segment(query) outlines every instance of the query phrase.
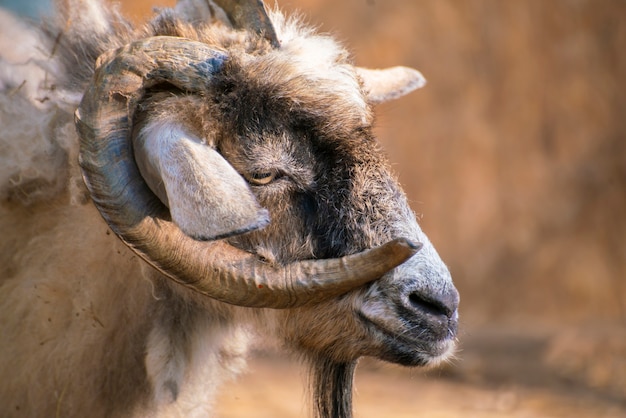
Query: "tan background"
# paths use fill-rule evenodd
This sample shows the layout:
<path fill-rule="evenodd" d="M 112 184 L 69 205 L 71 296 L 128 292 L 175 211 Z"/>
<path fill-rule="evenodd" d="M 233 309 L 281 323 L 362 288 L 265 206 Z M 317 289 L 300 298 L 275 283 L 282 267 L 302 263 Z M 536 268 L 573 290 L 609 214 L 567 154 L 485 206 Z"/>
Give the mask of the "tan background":
<path fill-rule="evenodd" d="M 359 65 L 375 67 L 403 64 L 419 68 L 430 82 L 424 90 L 379 108 L 377 131 L 416 210 L 422 217 L 421 224 L 449 265 L 462 296 L 461 352 L 454 363 L 430 374 L 367 362 L 358 370 L 356 408 L 358 417 L 501 417 L 626 417 L 626 82 L 626 1 L 610 0 L 282 0 L 279 5 L 288 11 L 301 10 L 310 22 L 337 35 L 351 48 Z M 306 416 L 301 373 L 292 361 L 260 355 L 251 362 L 252 373 L 225 389 L 220 404 L 221 417 L 261 417 Z M 144 19 L 154 2 L 125 1 L 122 7 L 138 20 Z"/>

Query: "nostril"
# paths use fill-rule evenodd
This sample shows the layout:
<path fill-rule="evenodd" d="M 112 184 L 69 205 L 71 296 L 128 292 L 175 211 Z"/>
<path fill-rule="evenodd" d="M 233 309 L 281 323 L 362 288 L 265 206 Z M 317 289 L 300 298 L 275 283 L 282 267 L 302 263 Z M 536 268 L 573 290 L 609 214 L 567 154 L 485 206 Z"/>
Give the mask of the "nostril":
<path fill-rule="evenodd" d="M 457 302 L 449 298 L 445 297 L 441 299 L 430 297 L 417 292 L 414 292 L 409 295 L 409 301 L 413 307 L 430 314 L 438 316 L 444 316 L 451 318 L 456 311 Z"/>

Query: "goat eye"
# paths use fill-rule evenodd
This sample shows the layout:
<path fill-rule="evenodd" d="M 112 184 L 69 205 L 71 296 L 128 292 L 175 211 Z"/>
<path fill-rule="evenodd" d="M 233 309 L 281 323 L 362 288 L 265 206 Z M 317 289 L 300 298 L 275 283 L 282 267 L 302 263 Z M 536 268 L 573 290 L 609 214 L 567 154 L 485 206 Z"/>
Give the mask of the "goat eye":
<path fill-rule="evenodd" d="M 267 185 L 278 177 L 278 171 L 267 171 L 265 172 L 253 172 L 246 175 L 246 179 L 251 183 L 255 185 Z"/>

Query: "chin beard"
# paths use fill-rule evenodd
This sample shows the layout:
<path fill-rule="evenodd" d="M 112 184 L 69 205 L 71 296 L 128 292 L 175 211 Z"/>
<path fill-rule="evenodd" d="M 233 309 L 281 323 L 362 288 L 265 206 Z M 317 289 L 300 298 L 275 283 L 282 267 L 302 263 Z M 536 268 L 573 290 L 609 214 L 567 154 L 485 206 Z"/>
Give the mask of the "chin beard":
<path fill-rule="evenodd" d="M 310 389 L 313 400 L 314 418 L 352 418 L 352 397 L 354 373 L 357 365 L 357 361 L 336 361 L 326 356 L 321 355 L 308 359 L 310 370 Z"/>

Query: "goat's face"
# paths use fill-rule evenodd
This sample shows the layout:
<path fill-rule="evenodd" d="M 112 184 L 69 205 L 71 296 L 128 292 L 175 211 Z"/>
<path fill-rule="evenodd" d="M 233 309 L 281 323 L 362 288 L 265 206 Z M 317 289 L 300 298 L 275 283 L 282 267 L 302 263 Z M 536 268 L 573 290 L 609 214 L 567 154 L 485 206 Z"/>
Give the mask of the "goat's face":
<path fill-rule="evenodd" d="M 356 73 L 348 67 L 342 68 L 343 74 L 328 79 L 316 74 L 314 78 L 297 72 L 298 68 L 283 68 L 276 74 L 263 67 L 268 60 L 276 67 L 276 60 L 263 57 L 245 65 L 232 63 L 216 78 L 207 112 L 209 120 L 219 120 L 217 147 L 226 160 L 247 180 L 260 205 L 268 210 L 271 221 L 265 228 L 231 238 L 231 244 L 262 257 L 270 263 L 285 264 L 304 259 L 341 257 L 375 247 L 397 237 L 405 237 L 424 244 L 420 252 L 370 285 L 322 303 L 278 313 L 285 325 L 280 328 L 288 342 L 301 350 L 324 354 L 343 361 L 369 355 L 408 365 L 425 365 L 444 358 L 452 351 L 457 324 L 458 294 L 453 285 L 449 272 L 420 228 L 372 133 L 372 117 Z"/>
<path fill-rule="evenodd" d="M 396 68 L 386 75 L 355 69 L 341 54 L 319 51 L 312 60 L 287 47 L 254 55 L 232 51 L 227 56 L 204 45 L 170 38 L 150 38 L 100 58 L 100 68 L 77 113 L 77 125 L 82 139 L 81 164 L 94 201 L 115 232 L 145 259 L 169 276 L 217 300 L 247 306 L 292 307 L 278 314 L 284 339 L 301 351 L 345 362 L 366 354 L 407 365 L 424 365 L 445 357 L 453 349 L 457 320 L 458 296 L 447 269 L 421 231 L 372 134 L 370 103 L 399 96 L 419 84 L 418 73 Z M 389 92 L 375 84 L 391 77 Z M 151 191 L 140 180 L 134 160 Z M 139 109 L 131 116 L 126 110 L 133 105 Z M 205 245 L 189 238 L 214 241 Z M 424 246 L 413 256 L 417 247 L 411 241 Z"/>

